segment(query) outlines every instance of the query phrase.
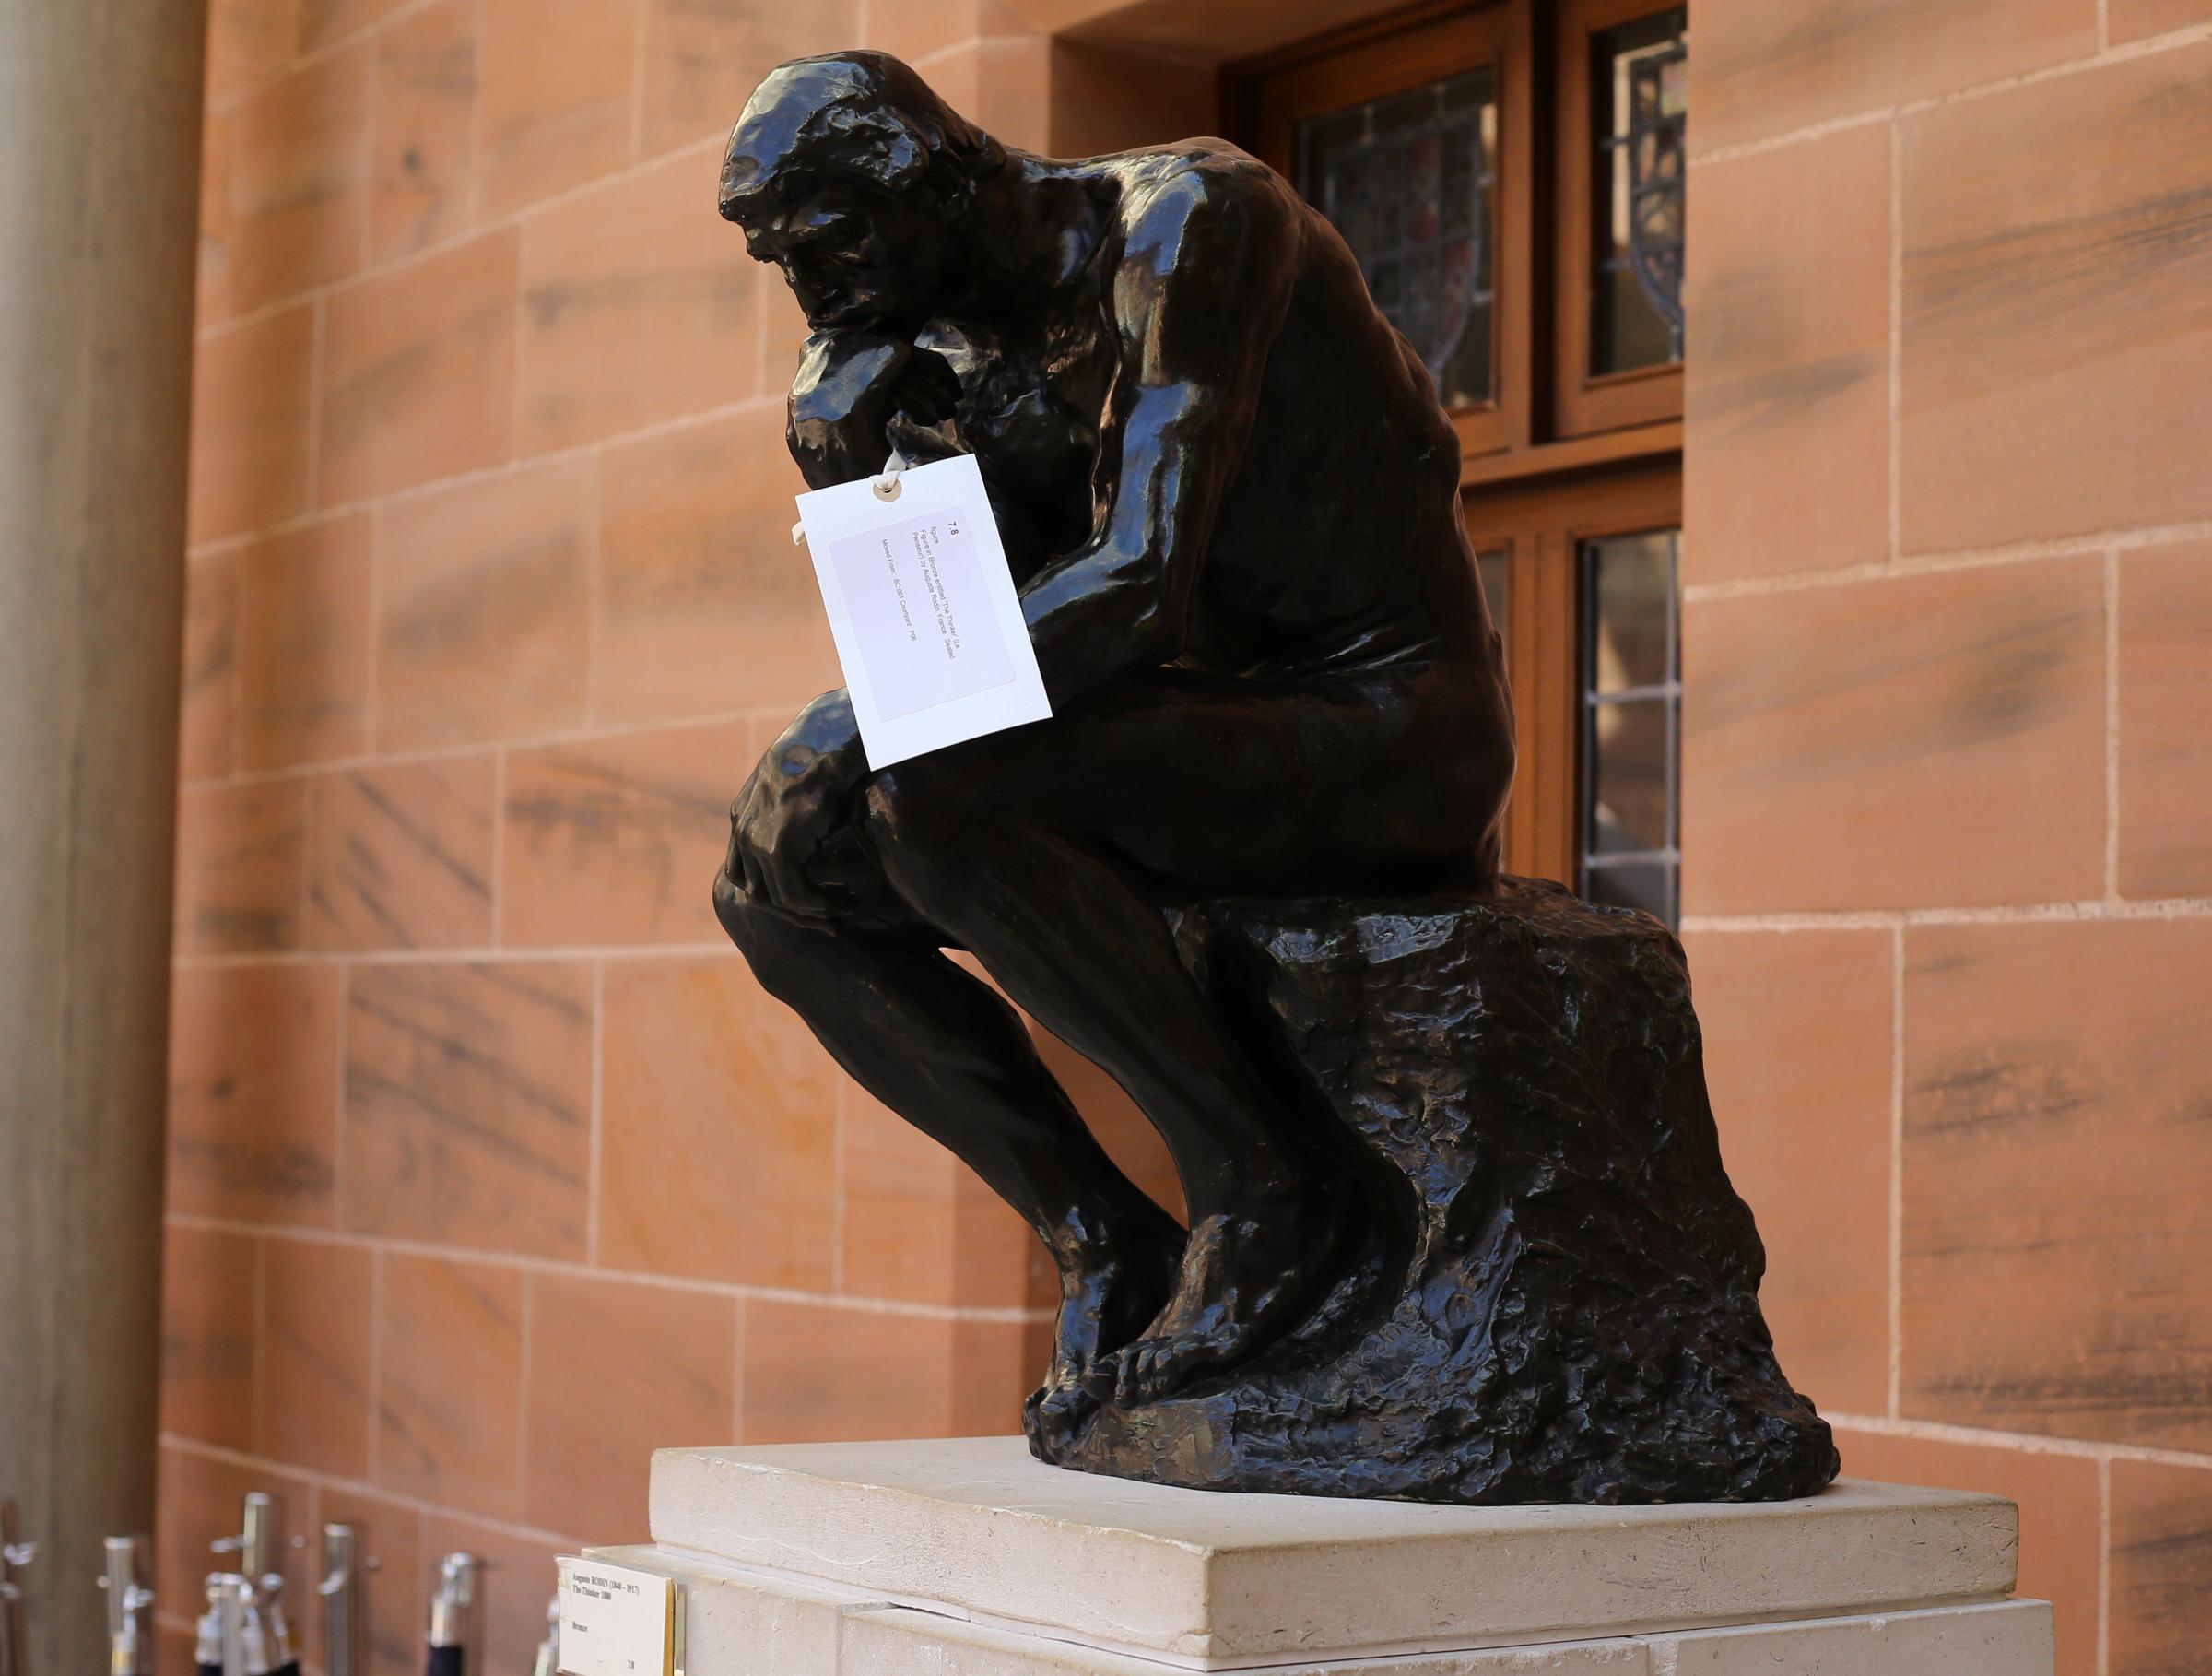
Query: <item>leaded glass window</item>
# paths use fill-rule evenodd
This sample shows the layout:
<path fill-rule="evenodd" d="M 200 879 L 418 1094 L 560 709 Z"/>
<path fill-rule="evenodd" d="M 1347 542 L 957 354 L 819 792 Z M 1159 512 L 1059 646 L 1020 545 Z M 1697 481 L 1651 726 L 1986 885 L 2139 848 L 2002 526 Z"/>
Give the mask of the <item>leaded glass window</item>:
<path fill-rule="evenodd" d="M 1678 539 L 1688 38 L 1685 0 L 1453 0 L 1393 26 L 1348 30 L 1265 64 L 1241 93 L 1254 148 L 1340 230 L 1382 310 L 1426 360 L 1458 433 L 1469 534 L 1490 615 L 1506 639 L 1519 762 L 1504 824 L 1509 868 L 1569 882 L 1601 903 L 1636 904 L 1671 921 L 1680 914 L 1675 576 Z"/>
<path fill-rule="evenodd" d="M 1680 697 L 1677 572 L 1680 531 L 1665 529 L 1586 540 L 1581 544 L 1583 597 L 1583 788 L 1580 868 L 1583 892 L 1590 901 L 1642 909 L 1672 926 L 1678 917 L 1678 748 Z"/>
<path fill-rule="evenodd" d="M 1679 362 L 1682 357 L 1685 170 L 1688 70 L 1687 7 L 1676 7 L 1599 32 L 1593 38 L 1592 95 L 1595 148 L 1590 366 L 1598 375 Z"/>
<path fill-rule="evenodd" d="M 1477 406 L 1494 399 L 1496 80 L 1493 67 L 1486 66 L 1304 121 L 1295 131 L 1297 178 L 1300 191 L 1342 233 L 1359 262 L 1379 310 L 1413 345 L 1428 367 L 1447 407 Z"/>

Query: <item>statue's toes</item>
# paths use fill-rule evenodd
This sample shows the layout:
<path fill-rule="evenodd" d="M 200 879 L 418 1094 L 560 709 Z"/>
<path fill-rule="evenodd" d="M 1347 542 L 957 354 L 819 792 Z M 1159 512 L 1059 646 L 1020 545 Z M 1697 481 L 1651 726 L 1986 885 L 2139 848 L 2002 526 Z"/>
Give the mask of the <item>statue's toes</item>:
<path fill-rule="evenodd" d="M 1024 1428 L 1041 1447 L 1038 1451 L 1045 1459 L 1054 1459 L 1074 1445 L 1077 1433 L 1101 1404 L 1078 1385 L 1049 1385 L 1030 1396 Z"/>
<path fill-rule="evenodd" d="M 1211 1369 L 1233 1358 L 1233 1348 L 1207 1335 L 1183 1334 L 1139 1341 L 1122 1352 L 1113 1399 L 1124 1408 L 1142 1406 L 1170 1396 Z"/>
<path fill-rule="evenodd" d="M 1091 1361 L 1077 1377 L 1076 1385 L 1094 1401 L 1101 1404 L 1116 1400 L 1121 1369 L 1124 1359 L 1140 1347 L 1134 1345 L 1124 1350 L 1103 1352 Z"/>
<path fill-rule="evenodd" d="M 1183 1358 L 1177 1351 L 1190 1340 L 1180 1337 L 1162 1340 L 1139 1341 L 1124 1353 L 1116 1385 L 1115 1400 L 1122 1407 L 1137 1407 L 1152 1402 L 1171 1388 L 1173 1371 Z"/>

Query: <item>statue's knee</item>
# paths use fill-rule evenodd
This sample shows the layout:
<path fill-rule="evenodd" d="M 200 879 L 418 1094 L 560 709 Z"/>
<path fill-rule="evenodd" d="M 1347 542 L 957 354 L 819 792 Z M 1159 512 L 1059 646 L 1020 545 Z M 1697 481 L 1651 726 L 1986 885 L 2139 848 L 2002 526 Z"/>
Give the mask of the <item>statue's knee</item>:
<path fill-rule="evenodd" d="M 759 942 L 760 922 L 766 911 L 746 894 L 740 879 L 735 875 L 736 859 L 735 853 L 717 872 L 712 886 L 712 901 L 716 917 L 734 943 L 751 959 L 756 945 Z"/>
<path fill-rule="evenodd" d="M 712 898 L 716 918 L 731 939 L 766 983 L 767 970 L 777 963 L 775 950 L 782 939 L 777 936 L 778 911 L 747 893 L 745 882 L 750 844 L 734 820 L 732 836 L 726 856 L 712 882 Z"/>
<path fill-rule="evenodd" d="M 742 891 L 750 845 L 741 818 L 743 799 L 731 807 L 730 835 L 724 861 L 714 879 L 712 900 L 718 918 L 734 940 L 738 938 L 742 916 L 749 904 Z"/>
<path fill-rule="evenodd" d="M 807 952 L 795 923 L 782 910 L 754 899 L 724 870 L 717 874 L 712 891 L 716 916 L 765 992 L 795 1006 L 803 991 L 803 967 Z"/>

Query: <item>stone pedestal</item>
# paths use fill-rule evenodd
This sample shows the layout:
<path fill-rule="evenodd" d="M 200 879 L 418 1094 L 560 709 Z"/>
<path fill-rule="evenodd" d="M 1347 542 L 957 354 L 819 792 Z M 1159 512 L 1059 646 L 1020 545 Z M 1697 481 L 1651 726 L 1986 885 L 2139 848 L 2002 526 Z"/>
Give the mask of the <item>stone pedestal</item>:
<path fill-rule="evenodd" d="M 1207 1493 L 1072 1472 L 1037 1462 L 1016 1437 L 943 1441 L 662 1451 L 653 1463 L 651 1546 L 595 1551 L 686 1583 L 686 1676 L 1162 1676 L 1168 1670 L 1267 1670 L 1280 1676 L 1459 1676 L 1548 1671 L 1642 1676 L 2052 1676 L 2050 1607 L 2006 1598 L 2016 1576 L 2017 1511 L 1999 1497 L 1844 1481 L 1807 1499 L 1758 1504 L 1462 1508 L 1392 1502 Z"/>

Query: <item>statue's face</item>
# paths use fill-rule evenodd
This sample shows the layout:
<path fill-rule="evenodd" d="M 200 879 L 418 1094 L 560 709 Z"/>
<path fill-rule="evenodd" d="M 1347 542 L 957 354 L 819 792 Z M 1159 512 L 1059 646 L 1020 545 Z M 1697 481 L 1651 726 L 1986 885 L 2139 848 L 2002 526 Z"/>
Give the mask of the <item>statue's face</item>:
<path fill-rule="evenodd" d="M 930 316 L 946 266 L 947 240 L 936 207 L 921 188 L 895 195 L 854 182 L 810 184 L 765 207 L 748 206 L 741 217 L 750 254 L 780 266 L 809 322 L 815 327 L 870 325 L 891 330 L 916 328 Z"/>

